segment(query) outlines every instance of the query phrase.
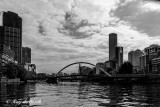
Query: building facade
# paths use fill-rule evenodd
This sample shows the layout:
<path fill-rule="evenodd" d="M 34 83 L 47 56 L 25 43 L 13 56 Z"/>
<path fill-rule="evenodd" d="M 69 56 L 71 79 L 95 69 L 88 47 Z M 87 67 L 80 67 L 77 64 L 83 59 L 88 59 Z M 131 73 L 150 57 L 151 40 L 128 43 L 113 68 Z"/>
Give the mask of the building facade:
<path fill-rule="evenodd" d="M 117 61 L 113 60 L 109 60 L 111 61 L 106 61 L 105 64 L 106 69 L 107 68 L 116 69 L 116 65 Z"/>
<path fill-rule="evenodd" d="M 2 66 L 7 63 L 11 62 L 14 63 L 14 59 L 15 55 L 13 51 L 8 47 L 2 44 L 0 44 L 0 63 Z"/>
<path fill-rule="evenodd" d="M 151 45 L 150 46 L 145 48 L 144 51 L 146 55 L 147 59 L 146 57 L 146 62 L 147 66 L 146 64 L 146 69 L 148 73 L 152 73 L 153 70 L 155 73 L 154 66 L 156 65 L 152 65 L 155 63 L 155 60 L 154 61 L 153 63 L 153 59 L 156 59 L 156 58 L 160 57 L 160 46 L 156 44 L 153 44 Z"/>
<path fill-rule="evenodd" d="M 158 58 L 156 58 L 152 60 L 152 73 L 154 73 L 159 74 L 160 72 L 160 57 Z"/>
<path fill-rule="evenodd" d="M 113 33 L 109 34 L 109 60 L 115 60 L 115 47 L 117 47 L 117 34 Z"/>
<path fill-rule="evenodd" d="M 139 70 L 140 69 L 140 65 L 139 56 L 140 58 L 143 54 L 144 53 L 140 50 L 138 49 L 134 51 L 130 51 L 128 54 L 128 61 L 133 65 L 133 69 L 138 69 Z"/>
<path fill-rule="evenodd" d="M 153 44 L 148 47 L 144 49 L 145 54 L 148 55 L 156 55 L 160 50 L 160 46 L 156 44 Z"/>
<path fill-rule="evenodd" d="M 142 73 L 146 73 L 146 69 L 147 63 L 146 65 L 147 56 L 145 55 L 141 55 L 143 56 L 139 57 L 140 65 L 140 69 Z"/>
<path fill-rule="evenodd" d="M 23 62 L 22 61 L 22 21 L 21 17 L 18 16 L 18 14 L 8 11 L 9 12 L 1 12 L 1 17 L 0 15 L 1 19 L 0 34 L 0 40 L 1 40 L 0 42 L 8 47 L 10 47 L 11 50 L 14 51 L 15 55 L 15 60 L 19 63 Z"/>
<path fill-rule="evenodd" d="M 31 48 L 27 47 L 22 47 L 22 62 L 23 64 L 27 63 L 31 63 Z"/>
<path fill-rule="evenodd" d="M 123 63 L 123 47 L 116 47 L 115 49 L 116 57 L 117 67 L 115 68 L 119 68 Z"/>

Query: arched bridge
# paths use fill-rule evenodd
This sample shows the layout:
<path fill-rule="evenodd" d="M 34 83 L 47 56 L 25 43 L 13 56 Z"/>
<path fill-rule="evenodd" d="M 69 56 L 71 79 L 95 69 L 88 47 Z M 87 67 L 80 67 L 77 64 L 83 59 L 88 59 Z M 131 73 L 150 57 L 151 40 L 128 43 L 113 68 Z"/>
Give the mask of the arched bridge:
<path fill-rule="evenodd" d="M 94 66 L 96 66 L 94 64 L 87 62 L 74 62 L 76 63 L 72 63 L 66 66 L 60 70 L 57 74 L 58 74 L 62 71 L 70 66 L 77 64 L 82 64 L 80 63 L 88 64 Z"/>
<path fill-rule="evenodd" d="M 93 64 L 88 62 L 74 62 L 76 63 L 72 63 L 66 66 L 60 70 L 57 74 L 61 73 L 62 71 L 70 66 L 77 64 L 82 64 L 80 63 L 88 64 L 93 66 L 97 66 Z M 101 71 L 103 71 L 106 75 L 111 76 L 110 74 L 101 68 L 100 67 Z"/>

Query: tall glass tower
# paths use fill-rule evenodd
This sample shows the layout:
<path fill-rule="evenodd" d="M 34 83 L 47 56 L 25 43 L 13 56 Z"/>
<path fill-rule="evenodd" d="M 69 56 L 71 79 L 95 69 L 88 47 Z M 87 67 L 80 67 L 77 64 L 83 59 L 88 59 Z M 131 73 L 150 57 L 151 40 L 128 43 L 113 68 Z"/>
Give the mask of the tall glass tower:
<path fill-rule="evenodd" d="M 1 15 L 0 35 L 1 33 L 0 37 L 1 41 L 0 39 L 1 44 L 3 44 L 10 48 L 13 52 L 14 50 L 15 56 L 15 60 L 19 63 L 23 62 L 22 61 L 22 18 L 18 16 L 19 15 L 13 12 L 7 11 L 9 12 L 1 12 L 0 16 Z"/>
<path fill-rule="evenodd" d="M 117 34 L 113 33 L 112 33 L 110 34 L 109 35 L 109 60 L 116 60 L 116 58 L 115 47 L 117 47 Z"/>
<path fill-rule="evenodd" d="M 123 47 L 116 47 L 115 50 L 116 54 L 117 68 L 119 68 L 123 63 Z"/>

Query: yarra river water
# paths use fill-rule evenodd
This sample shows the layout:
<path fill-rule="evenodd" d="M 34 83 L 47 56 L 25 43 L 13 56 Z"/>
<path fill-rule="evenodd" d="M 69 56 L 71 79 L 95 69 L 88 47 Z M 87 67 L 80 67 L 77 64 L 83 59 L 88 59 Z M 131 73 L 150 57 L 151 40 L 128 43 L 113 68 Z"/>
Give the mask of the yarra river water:
<path fill-rule="evenodd" d="M 6 84 L 8 85 L 2 84 L 0 86 L 0 107 L 160 107 L 160 84 L 151 84 L 147 85 L 133 84 L 122 85 L 118 84 L 109 84 L 104 85 L 87 83 L 71 82 L 63 82 L 65 83 L 51 84 L 44 83 L 26 84 Z M 16 105 L 16 101 L 21 100 L 23 101 L 28 99 L 29 103 L 28 104 L 30 105 L 23 105 L 17 104 L 17 106 L 14 105 Z"/>

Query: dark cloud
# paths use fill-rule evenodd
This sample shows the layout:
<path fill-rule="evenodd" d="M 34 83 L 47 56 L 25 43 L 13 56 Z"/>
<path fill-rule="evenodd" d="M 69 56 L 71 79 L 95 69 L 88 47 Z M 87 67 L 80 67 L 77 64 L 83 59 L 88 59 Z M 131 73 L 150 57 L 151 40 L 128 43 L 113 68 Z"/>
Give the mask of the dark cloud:
<path fill-rule="evenodd" d="M 143 33 L 147 33 L 150 36 L 159 36 L 160 34 L 160 20 L 159 22 L 160 16 L 160 12 L 156 11 L 142 11 L 143 8 L 141 6 L 147 3 L 150 3 L 155 1 L 147 0 L 148 1 L 142 0 L 135 0 L 125 3 L 125 6 L 124 3 L 126 0 L 123 0 L 123 1 L 118 4 L 117 3 L 117 8 L 114 10 L 113 10 L 110 12 L 111 16 L 115 16 L 121 18 L 119 19 L 127 22 L 131 25 L 133 29 L 137 30 Z"/>
<path fill-rule="evenodd" d="M 139 8 L 140 2 L 141 0 L 140 1 L 134 0 L 126 3 L 127 0 L 120 0 L 120 2 L 116 4 L 117 6 L 117 8 L 116 9 L 112 9 L 110 12 L 110 15 L 113 16 L 117 16 L 122 20 L 127 20 L 131 17 L 135 16 L 138 11 L 139 13 Z"/>
<path fill-rule="evenodd" d="M 136 29 L 144 33 L 146 33 L 150 36 L 160 36 L 160 29 L 159 31 L 160 27 L 160 20 L 159 22 L 160 18 L 160 12 L 146 12 L 148 13 L 144 13 L 137 16 L 137 18 L 134 18 L 130 19 L 130 21 L 133 25 L 134 27 L 135 25 Z"/>
<path fill-rule="evenodd" d="M 88 31 L 79 31 L 79 29 L 80 29 L 87 26 L 87 27 L 94 26 L 96 25 L 94 24 L 92 24 L 87 21 L 89 20 L 83 19 L 79 19 L 81 18 L 77 15 L 75 13 L 73 9 L 71 9 L 71 10 L 65 13 L 64 18 L 64 22 L 61 23 L 63 27 L 62 28 L 58 28 L 58 30 L 59 32 L 64 34 L 67 35 L 68 35 L 76 39 L 80 39 L 89 37 L 89 36 L 93 35 L 93 33 Z M 96 32 L 98 31 L 93 31 Z"/>
<path fill-rule="evenodd" d="M 77 52 L 77 50 L 69 48 L 55 47 L 56 46 L 42 44 L 37 43 L 37 45 L 36 43 L 33 47 L 37 50 L 44 52 L 49 52 L 62 53 L 73 53 Z"/>
<path fill-rule="evenodd" d="M 42 23 L 43 22 L 39 22 L 38 31 L 41 35 L 46 36 L 46 32 L 44 27 Z"/>
<path fill-rule="evenodd" d="M 108 49 L 108 45 L 106 41 L 106 45 L 105 43 L 102 43 L 98 44 L 96 48 L 99 49 Z"/>

